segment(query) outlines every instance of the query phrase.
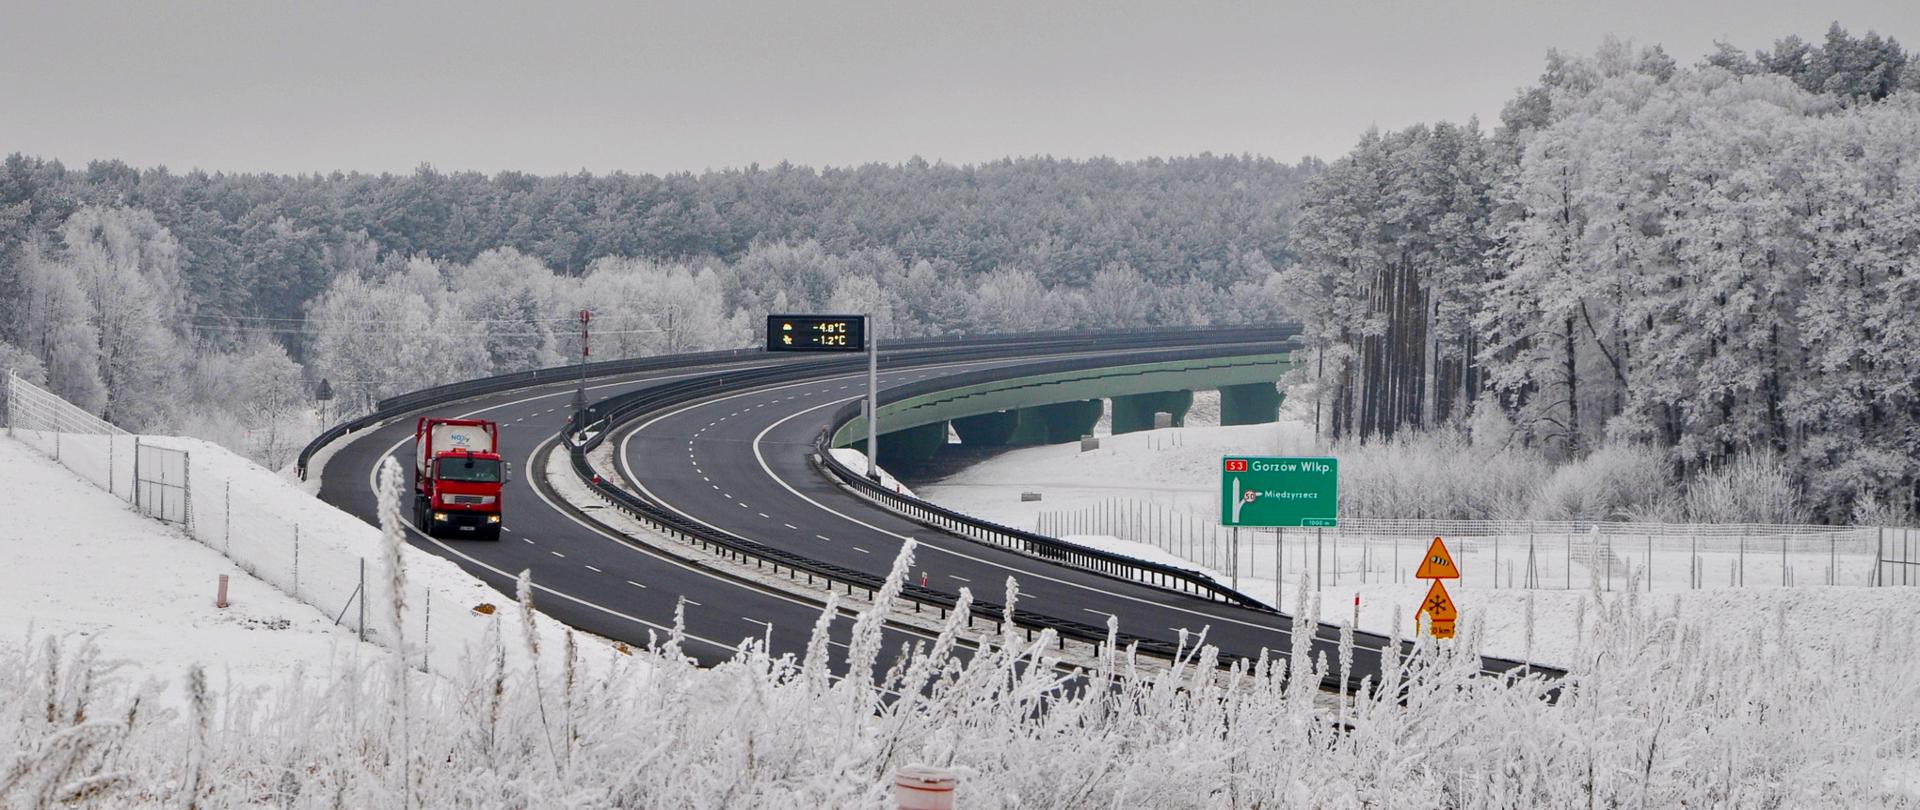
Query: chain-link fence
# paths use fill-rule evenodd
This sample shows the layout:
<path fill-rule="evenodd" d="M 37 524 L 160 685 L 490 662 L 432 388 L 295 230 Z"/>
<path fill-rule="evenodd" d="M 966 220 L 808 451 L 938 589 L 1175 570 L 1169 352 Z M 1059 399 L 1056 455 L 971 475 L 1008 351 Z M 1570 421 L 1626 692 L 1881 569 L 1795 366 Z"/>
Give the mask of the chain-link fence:
<path fill-rule="evenodd" d="M 1341 518 L 1339 528 L 1239 529 L 1220 526 L 1216 518 L 1146 500 L 1110 499 L 1082 508 L 1040 513 L 1036 530 L 1049 535 L 1103 535 L 1144 543 L 1220 573 L 1248 579 L 1294 581 L 1304 574 L 1324 585 L 1408 582 L 1433 537 L 1443 537 L 1462 573 L 1461 584 L 1477 587 L 1620 590 L 1630 586 L 1649 591 L 1726 587 L 1920 584 L 1920 536 L 1907 529 L 1822 526 L 1541 521 L 1456 521 Z"/>
<path fill-rule="evenodd" d="M 233 474 L 247 462 L 227 453 L 191 453 L 170 437 L 137 437 L 10 373 L 7 379 L 6 427 L 10 435 L 125 501 L 142 514 L 181 526 L 192 538 L 224 554 L 249 573 L 368 637 L 391 623 L 373 610 L 388 610 L 387 588 L 366 578 L 380 576 L 379 564 L 352 550 L 339 528 L 293 515 L 299 510 L 287 508 L 290 488 L 256 467 L 249 476 Z M 466 644 L 483 637 L 485 622 L 419 582 L 408 585 L 403 623 L 411 661 L 447 672 L 458 671 Z M 460 620 L 452 644 L 434 645 L 436 611 L 444 637 L 448 621 Z M 363 596 L 372 590 L 372 607 Z"/>

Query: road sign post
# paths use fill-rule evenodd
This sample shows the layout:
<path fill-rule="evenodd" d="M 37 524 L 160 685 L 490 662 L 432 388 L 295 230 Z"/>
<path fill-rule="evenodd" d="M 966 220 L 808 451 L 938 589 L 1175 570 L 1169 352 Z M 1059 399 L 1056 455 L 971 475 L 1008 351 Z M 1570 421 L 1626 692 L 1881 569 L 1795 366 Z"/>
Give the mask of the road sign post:
<path fill-rule="evenodd" d="M 868 386 L 865 415 L 867 428 L 866 451 L 868 479 L 879 481 L 877 461 L 877 338 L 872 329 L 872 315 L 830 315 L 768 314 L 767 319 L 767 350 L 773 352 L 816 352 L 839 353 L 866 352 L 868 356 Z"/>
<path fill-rule="evenodd" d="M 868 406 L 866 455 L 868 460 L 867 477 L 877 483 L 880 479 L 877 463 L 877 337 L 872 330 L 865 327 L 871 326 L 871 315 L 862 315 L 862 331 L 865 338 L 868 357 Z"/>

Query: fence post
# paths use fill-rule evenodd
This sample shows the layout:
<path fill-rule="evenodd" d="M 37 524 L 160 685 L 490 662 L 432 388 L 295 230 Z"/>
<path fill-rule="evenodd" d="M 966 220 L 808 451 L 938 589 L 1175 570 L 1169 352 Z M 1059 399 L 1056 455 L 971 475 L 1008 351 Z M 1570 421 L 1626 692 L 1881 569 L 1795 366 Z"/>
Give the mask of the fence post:
<path fill-rule="evenodd" d="M 293 595 L 296 601 L 299 597 L 299 566 L 300 532 L 297 522 L 293 527 L 293 569 L 292 573 L 293 585 Z"/>
<path fill-rule="evenodd" d="M 1653 592 L 1653 564 L 1652 566 L 1653 539 L 1651 531 L 1647 534 L 1647 562 L 1645 575 L 1648 581 L 1648 593 Z"/>
<path fill-rule="evenodd" d="M 141 442 L 137 436 L 134 441 L 133 484 L 133 501 L 137 512 L 144 514 L 142 503 L 140 481 L 140 470 Z M 56 443 L 58 434 L 56 432 Z M 56 461 L 58 456 L 56 450 Z"/>
<path fill-rule="evenodd" d="M 1870 581 L 1873 586 L 1883 585 L 1881 574 L 1883 567 L 1885 535 L 1886 527 L 1877 527 L 1876 536 L 1876 561 L 1873 573 Z"/>
<path fill-rule="evenodd" d="M 1316 594 L 1321 590 L 1321 582 L 1324 576 L 1324 549 L 1323 528 L 1316 527 L 1315 537 L 1316 541 L 1316 560 L 1315 565 L 1316 569 L 1315 584 Z"/>
<path fill-rule="evenodd" d="M 429 668 L 432 594 L 430 589 L 424 591 L 424 609 L 422 643 L 422 670 L 426 672 Z"/>
<path fill-rule="evenodd" d="M 366 609 L 367 595 L 365 587 L 365 558 L 361 557 L 359 561 L 359 584 L 358 593 L 359 597 L 358 624 L 358 630 L 359 640 L 363 642 L 366 640 Z"/>
<path fill-rule="evenodd" d="M 1703 585 L 1703 574 L 1698 553 L 1698 533 L 1693 531 L 1690 535 L 1691 544 L 1690 557 L 1691 561 L 1690 570 L 1690 589 L 1697 589 Z"/>
<path fill-rule="evenodd" d="M 224 486 L 224 513 L 223 522 L 224 528 L 223 553 L 230 553 L 231 542 L 231 482 L 229 479 Z"/>

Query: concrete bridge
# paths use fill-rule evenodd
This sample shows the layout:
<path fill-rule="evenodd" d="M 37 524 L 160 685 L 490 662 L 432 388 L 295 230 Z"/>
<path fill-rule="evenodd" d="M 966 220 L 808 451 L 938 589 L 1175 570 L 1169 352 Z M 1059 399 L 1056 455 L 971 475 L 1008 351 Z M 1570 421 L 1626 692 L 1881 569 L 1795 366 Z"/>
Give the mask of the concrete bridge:
<path fill-rule="evenodd" d="M 1182 426 L 1197 390 L 1219 390 L 1222 425 L 1274 423 L 1282 397 L 1275 384 L 1290 368 L 1287 354 L 1277 353 L 1153 362 L 1016 376 L 908 395 L 889 402 L 884 390 L 879 411 L 881 464 L 924 461 L 949 441 L 949 426 L 963 444 L 979 446 L 1037 445 L 1070 442 L 1089 434 L 1102 416 L 1110 410 L 1113 434 L 1153 429 L 1157 412 L 1168 414 L 1171 426 Z M 859 416 L 835 432 L 832 445 L 865 449 L 865 418 Z"/>

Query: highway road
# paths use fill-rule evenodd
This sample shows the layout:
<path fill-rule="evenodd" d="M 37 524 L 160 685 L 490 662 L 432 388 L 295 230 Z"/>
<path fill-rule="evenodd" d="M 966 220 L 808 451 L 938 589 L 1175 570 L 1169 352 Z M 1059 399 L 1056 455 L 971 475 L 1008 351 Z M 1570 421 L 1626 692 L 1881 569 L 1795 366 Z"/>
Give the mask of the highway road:
<path fill-rule="evenodd" d="M 827 377 L 736 391 L 676 406 L 618 427 L 613 437 L 623 474 L 643 495 L 700 523 L 849 569 L 884 575 L 906 537 L 920 542 L 913 578 L 925 573 L 928 587 L 950 592 L 969 586 L 977 599 L 998 603 L 1008 576 L 1019 580 L 1022 609 L 1101 627 L 1112 614 L 1126 633 L 1167 639 L 1202 632 L 1225 652 L 1251 657 L 1285 654 L 1291 642 L 1292 619 L 1076 569 L 930 529 L 871 504 L 827 480 L 808 463 L 815 436 L 837 407 L 864 393 L 864 374 L 840 372 Z M 508 488 L 504 538 L 498 543 L 411 537 L 416 545 L 451 559 L 506 594 L 519 570 L 532 569 L 540 609 L 582 630 L 641 645 L 670 626 L 675 604 L 686 599 L 687 654 L 708 665 L 725 660 L 745 638 L 766 639 L 774 653 L 800 655 L 821 608 L 810 601 L 762 589 L 714 570 L 653 552 L 604 531 L 532 486 L 536 457 L 566 426 L 573 386 L 559 384 L 479 397 L 431 412 L 494 419 L 502 423 L 502 451 L 517 471 Z M 370 521 L 375 513 L 371 471 L 388 455 L 410 464 L 413 419 L 403 418 L 347 438 L 325 465 L 320 497 Z M 911 367 L 883 360 L 882 388 L 924 378 L 1031 361 L 1029 357 Z M 711 367 L 593 381 L 589 398 L 599 399 L 714 371 Z M 1356 639 L 1355 678 L 1377 673 L 1383 638 L 1361 634 Z M 1337 661 L 1337 631 L 1323 626 L 1313 642 L 1317 652 Z M 893 626 L 886 640 L 888 650 L 928 635 L 913 628 Z M 834 622 L 834 641 L 843 648 L 852 621 Z M 755 368 L 789 361 L 773 359 L 736 364 L 730 368 Z M 1486 669 L 1504 671 L 1514 663 L 1487 659 Z"/>

